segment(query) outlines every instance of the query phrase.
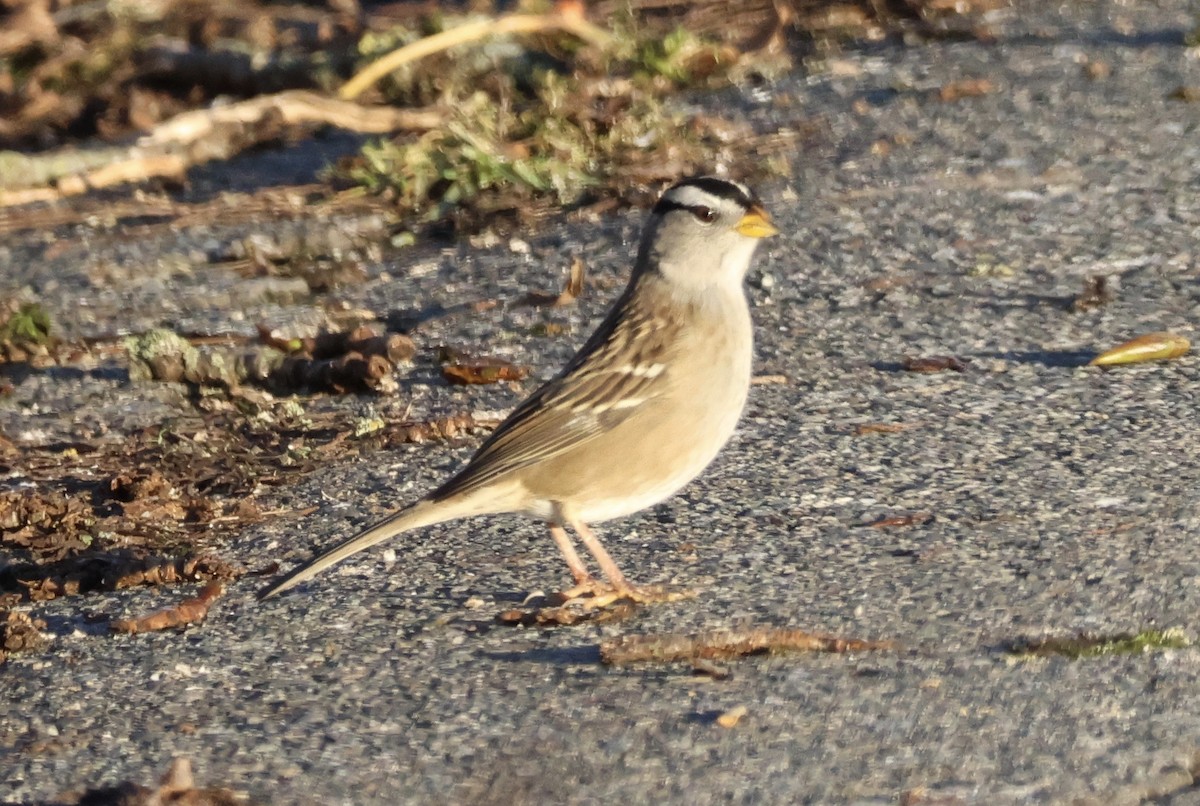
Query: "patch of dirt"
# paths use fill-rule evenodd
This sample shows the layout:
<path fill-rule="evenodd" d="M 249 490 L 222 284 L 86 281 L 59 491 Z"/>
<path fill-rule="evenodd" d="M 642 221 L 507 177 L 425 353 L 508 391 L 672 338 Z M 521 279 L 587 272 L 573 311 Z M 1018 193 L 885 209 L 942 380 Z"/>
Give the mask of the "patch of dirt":
<path fill-rule="evenodd" d="M 14 560 L 0 568 L 0 592 L 36 600 L 92 590 L 200 579 L 231 578 L 238 574 L 219 561 L 195 556 L 210 541 L 213 525 L 228 533 L 268 517 L 296 517 L 304 513 L 262 511 L 255 499 L 262 489 L 284 485 L 326 464 L 401 444 L 453 438 L 495 425 L 466 414 L 428 422 L 381 422 L 369 428 L 346 415 L 246 415 L 236 410 L 182 417 L 173 423 L 141 430 L 120 442 L 92 442 L 34 447 L 11 445 L 0 454 L 0 475 L 22 481 L 22 488 L 0 491 L 0 544 Z"/>

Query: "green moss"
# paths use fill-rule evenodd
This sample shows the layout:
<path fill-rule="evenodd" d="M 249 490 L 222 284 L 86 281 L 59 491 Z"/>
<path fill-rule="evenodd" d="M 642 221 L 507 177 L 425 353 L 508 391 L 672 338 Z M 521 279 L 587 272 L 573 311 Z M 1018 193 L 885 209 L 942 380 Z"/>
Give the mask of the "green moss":
<path fill-rule="evenodd" d="M 649 77 L 662 77 L 682 87 L 714 75 L 718 76 L 733 65 L 736 60 L 730 57 L 726 49 L 715 42 L 702 38 L 679 26 L 665 37 L 648 37 L 638 43 L 635 67 L 636 72 Z"/>
<path fill-rule="evenodd" d="M 0 344 L 45 344 L 50 338 L 53 325 L 50 316 L 39 303 L 24 303 L 0 325 Z"/>
<path fill-rule="evenodd" d="M 489 211 L 516 211 L 519 215 L 540 205 L 568 206 L 590 197 L 619 195 L 650 180 L 710 169 L 719 160 L 730 164 L 731 173 L 746 175 L 787 168 L 777 160 L 755 159 L 752 148 L 743 148 L 745 164 L 730 159 L 707 121 L 694 119 L 671 107 L 669 98 L 682 87 L 728 82 L 737 57 L 729 49 L 679 28 L 666 36 L 638 35 L 631 27 L 619 31 L 609 52 L 564 47 L 558 38 L 539 38 L 539 51 L 528 51 L 511 40 L 471 43 L 400 69 L 379 88 L 391 102 L 409 104 L 437 102 L 453 111 L 446 125 L 422 135 L 368 141 L 357 156 L 329 172 L 329 177 L 393 200 L 400 211 L 427 222 L 465 216 L 485 224 Z M 365 62 L 419 37 L 415 32 L 400 29 L 366 36 L 358 45 Z"/>
<path fill-rule="evenodd" d="M 1191 643 L 1179 628 L 1163 630 L 1147 630 L 1134 634 L 1130 633 L 1102 636 L 1083 634 L 1068 638 L 1049 638 L 1014 643 L 1007 651 L 1017 658 L 1041 657 L 1057 655 L 1073 659 L 1123 654 L 1138 654 L 1154 650 L 1187 648 Z"/>

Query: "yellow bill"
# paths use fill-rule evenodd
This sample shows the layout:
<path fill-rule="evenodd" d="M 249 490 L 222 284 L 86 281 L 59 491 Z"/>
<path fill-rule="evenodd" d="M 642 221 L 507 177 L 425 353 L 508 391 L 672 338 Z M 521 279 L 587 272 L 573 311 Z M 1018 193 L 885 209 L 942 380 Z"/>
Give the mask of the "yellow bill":
<path fill-rule="evenodd" d="M 745 236 L 755 238 L 763 238 L 776 235 L 780 232 L 772 223 L 766 211 L 759 207 L 755 206 L 744 215 L 735 226 L 736 231 Z"/>

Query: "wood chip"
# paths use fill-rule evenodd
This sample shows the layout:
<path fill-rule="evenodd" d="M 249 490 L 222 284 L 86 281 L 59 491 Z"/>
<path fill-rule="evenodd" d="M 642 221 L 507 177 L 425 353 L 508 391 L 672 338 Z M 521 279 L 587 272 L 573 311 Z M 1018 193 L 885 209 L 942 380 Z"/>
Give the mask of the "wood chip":
<path fill-rule="evenodd" d="M 747 707 L 743 705 L 737 705 L 725 711 L 716 717 L 716 723 L 723 728 L 730 729 L 736 726 L 743 717 L 747 715 L 748 711 Z"/>

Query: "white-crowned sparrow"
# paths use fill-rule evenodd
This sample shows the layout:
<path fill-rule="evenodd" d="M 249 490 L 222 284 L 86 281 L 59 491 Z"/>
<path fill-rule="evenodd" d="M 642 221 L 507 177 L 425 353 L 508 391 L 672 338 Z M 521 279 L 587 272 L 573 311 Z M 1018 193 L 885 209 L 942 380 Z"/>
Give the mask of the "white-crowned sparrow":
<path fill-rule="evenodd" d="M 513 411 L 460 472 L 420 500 L 294 570 L 260 594 L 261 599 L 293 587 L 352 554 L 405 531 L 463 517 L 517 511 L 545 521 L 576 582 L 575 592 L 604 590 L 643 601 L 647 596 L 631 585 L 587 525 L 631 514 L 664 500 L 703 471 L 729 439 L 746 403 L 751 374 L 752 325 L 742 283 L 759 239 L 778 233 L 756 196 L 744 186 L 711 176 L 683 180 L 664 193 L 650 213 L 629 285 L 599 327 L 565 368 Z M 570 525 L 599 566 L 609 586 L 594 582 L 563 527 Z"/>

